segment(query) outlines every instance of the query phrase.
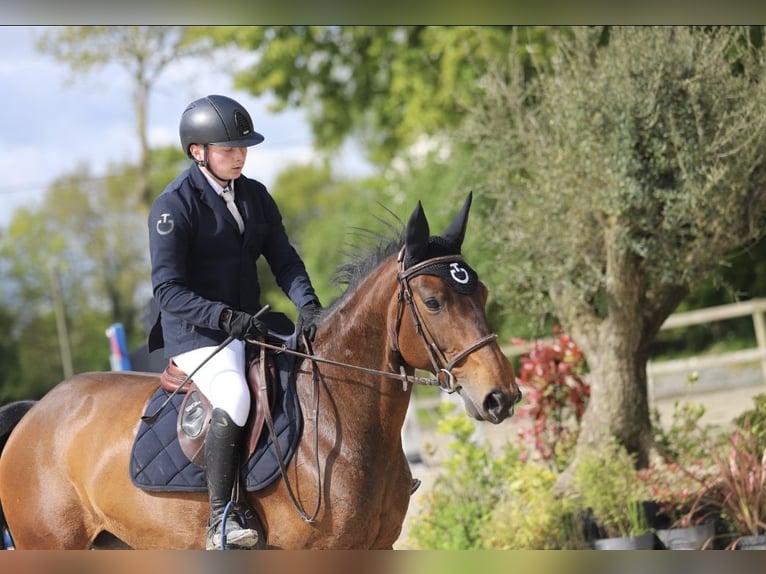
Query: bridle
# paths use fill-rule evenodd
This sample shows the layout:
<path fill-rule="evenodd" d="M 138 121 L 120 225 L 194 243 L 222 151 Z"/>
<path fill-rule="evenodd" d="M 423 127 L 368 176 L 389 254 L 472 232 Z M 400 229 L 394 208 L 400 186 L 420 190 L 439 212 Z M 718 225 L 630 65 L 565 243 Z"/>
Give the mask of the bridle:
<path fill-rule="evenodd" d="M 409 282 L 412 277 L 423 272 L 423 270 L 441 263 L 451 264 L 464 262 L 463 256 L 457 254 L 431 258 L 405 269 L 404 264 L 405 248 L 401 248 L 397 260 L 399 270 L 398 274 L 399 288 L 397 317 L 394 326 L 394 350 L 401 355 L 398 343 L 399 333 L 404 312 L 406 305 L 411 311 L 416 330 L 423 342 L 428 353 L 439 387 L 449 393 L 453 393 L 461 388 L 451 370 L 466 357 L 483 346 L 495 341 L 498 336 L 494 333 L 484 336 L 460 352 L 450 360 L 438 346 L 414 300 Z"/>

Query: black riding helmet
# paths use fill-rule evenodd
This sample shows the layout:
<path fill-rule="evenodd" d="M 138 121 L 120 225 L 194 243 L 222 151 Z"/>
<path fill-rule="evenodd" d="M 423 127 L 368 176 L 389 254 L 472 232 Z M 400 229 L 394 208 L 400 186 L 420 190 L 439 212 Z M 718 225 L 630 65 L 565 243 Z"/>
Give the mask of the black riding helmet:
<path fill-rule="evenodd" d="M 189 149 L 192 144 L 204 145 L 215 144 L 236 147 L 249 147 L 264 142 L 264 136 L 254 130 L 251 118 L 246 109 L 233 99 L 220 95 L 210 95 L 194 101 L 188 105 L 181 117 L 179 130 L 182 148 L 188 157 L 192 157 Z"/>

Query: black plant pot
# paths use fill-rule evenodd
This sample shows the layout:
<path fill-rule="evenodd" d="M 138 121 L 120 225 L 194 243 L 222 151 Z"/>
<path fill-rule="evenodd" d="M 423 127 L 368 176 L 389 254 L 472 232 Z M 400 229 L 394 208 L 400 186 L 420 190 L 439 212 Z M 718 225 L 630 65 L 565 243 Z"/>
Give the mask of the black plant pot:
<path fill-rule="evenodd" d="M 655 547 L 655 535 L 650 532 L 639 536 L 629 537 L 623 537 L 601 538 L 593 541 L 593 549 L 598 550 L 653 550 Z"/>
<path fill-rule="evenodd" d="M 706 522 L 699 525 L 690 527 L 661 529 L 656 531 L 657 536 L 667 550 L 699 550 L 712 548 L 712 544 L 715 534 L 715 526 L 714 522 Z"/>
<path fill-rule="evenodd" d="M 738 550 L 766 550 L 766 535 L 746 535 L 739 538 L 736 542 L 734 548 Z"/>

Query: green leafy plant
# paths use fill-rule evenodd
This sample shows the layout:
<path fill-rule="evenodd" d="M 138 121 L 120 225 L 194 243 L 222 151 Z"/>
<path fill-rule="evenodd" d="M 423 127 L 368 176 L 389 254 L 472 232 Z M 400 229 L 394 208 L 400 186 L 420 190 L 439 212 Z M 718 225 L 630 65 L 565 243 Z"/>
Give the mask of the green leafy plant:
<path fill-rule="evenodd" d="M 609 537 L 632 537 L 647 533 L 651 530 L 644 504 L 650 497 L 650 493 L 644 481 L 640 479 L 635 467 L 635 456 L 629 454 L 624 447 L 613 440 L 606 449 L 588 451 L 584 453 L 574 471 L 573 481 L 582 506 L 591 510 L 596 521 Z"/>
<path fill-rule="evenodd" d="M 754 404 L 753 408 L 745 411 L 734 419 L 735 426 L 739 428 L 746 429 L 752 434 L 760 450 L 766 449 L 766 394 L 761 393 L 753 397 Z"/>
<path fill-rule="evenodd" d="M 573 500 L 568 497 L 554 496 L 557 476 L 550 468 L 536 462 L 528 461 L 517 468 L 512 480 L 507 483 L 502 497 L 497 503 L 490 517 L 484 524 L 481 531 L 484 546 L 491 549 L 514 550 L 578 549 L 587 547 L 576 520 L 576 508 Z"/>
<path fill-rule="evenodd" d="M 432 550 L 460 550 L 481 549 L 485 547 L 483 536 L 485 528 L 508 485 L 513 482 L 523 464 L 520 457 L 520 448 L 508 443 L 499 454 L 488 442 L 475 440 L 473 423 L 461 413 L 454 414 L 454 405 L 446 403 L 438 407 L 443 416 L 437 427 L 437 432 L 450 435 L 448 454 L 442 464 L 443 473 L 435 478 L 432 488 L 424 496 L 422 509 L 412 520 L 409 538 L 417 548 Z"/>
<path fill-rule="evenodd" d="M 590 387 L 584 379 L 585 361 L 583 354 L 568 334 L 554 327 L 554 338 L 549 341 L 536 339 L 529 350 L 520 357 L 519 375 L 517 381 L 523 392 L 524 402 L 517 412 L 518 419 L 528 420 L 530 424 L 521 424 L 518 432 L 521 439 L 538 458 L 549 463 L 557 472 L 568 464 L 579 433 L 580 423 L 590 397 Z M 519 344 L 522 340 L 514 339 L 514 343 Z"/>
<path fill-rule="evenodd" d="M 665 460 L 674 462 L 682 465 L 709 458 L 708 446 L 718 431 L 713 425 L 702 425 L 701 420 L 706 411 L 704 405 L 697 403 L 675 401 L 670 423 L 666 428 L 660 419 L 659 411 L 655 407 L 651 411 L 651 415 L 655 446 Z"/>

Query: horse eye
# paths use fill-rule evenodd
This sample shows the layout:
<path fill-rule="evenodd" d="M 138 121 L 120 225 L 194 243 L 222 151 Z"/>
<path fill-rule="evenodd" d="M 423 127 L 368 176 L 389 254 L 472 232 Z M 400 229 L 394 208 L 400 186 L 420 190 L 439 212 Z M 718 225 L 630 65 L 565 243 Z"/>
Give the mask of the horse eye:
<path fill-rule="evenodd" d="M 440 309 L 441 305 L 438 299 L 432 297 L 425 300 L 424 301 L 424 302 L 426 306 L 429 310 L 436 311 Z"/>

